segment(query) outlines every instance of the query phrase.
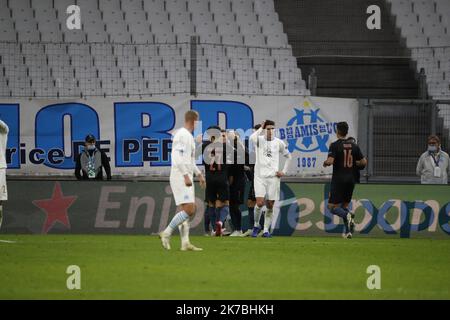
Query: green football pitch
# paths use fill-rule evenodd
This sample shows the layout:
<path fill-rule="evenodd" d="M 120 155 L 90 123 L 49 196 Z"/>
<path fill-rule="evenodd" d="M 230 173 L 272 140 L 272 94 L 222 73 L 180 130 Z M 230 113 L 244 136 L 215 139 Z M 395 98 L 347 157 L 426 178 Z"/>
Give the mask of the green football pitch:
<path fill-rule="evenodd" d="M 235 238 L 191 237 L 192 243 L 205 249 L 201 252 L 180 252 L 179 236 L 172 237 L 172 251 L 164 251 L 157 236 L 49 235 L 0 235 L 0 299 L 7 299 L 414 299 L 450 299 L 450 240 L 355 238 L 349 241 L 338 237 L 275 237 L 270 239 L 258 238 Z M 80 266 L 81 290 L 67 290 L 66 281 L 70 275 L 65 272 L 70 264 Z M 380 266 L 381 289 L 368 290 L 366 281 L 371 275 L 366 272 L 370 265 Z"/>

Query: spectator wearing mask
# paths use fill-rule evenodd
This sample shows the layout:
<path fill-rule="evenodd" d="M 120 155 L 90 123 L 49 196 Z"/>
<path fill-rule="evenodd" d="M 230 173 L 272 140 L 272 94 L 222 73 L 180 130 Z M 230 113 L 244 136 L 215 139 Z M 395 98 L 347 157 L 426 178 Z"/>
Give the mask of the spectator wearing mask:
<path fill-rule="evenodd" d="M 103 180 L 103 170 L 105 171 L 107 179 L 111 181 L 111 170 L 108 157 L 107 157 L 106 153 L 100 150 L 96 146 L 96 138 L 92 134 L 88 134 L 85 139 L 85 146 L 84 150 L 80 153 L 76 160 L 75 175 L 78 180 Z"/>
<path fill-rule="evenodd" d="M 436 135 L 432 135 L 428 137 L 428 150 L 421 155 L 418 162 L 416 170 L 417 175 L 421 177 L 421 184 L 448 184 L 448 177 L 450 173 L 449 160 L 449 155 L 441 149 L 440 139 Z"/>

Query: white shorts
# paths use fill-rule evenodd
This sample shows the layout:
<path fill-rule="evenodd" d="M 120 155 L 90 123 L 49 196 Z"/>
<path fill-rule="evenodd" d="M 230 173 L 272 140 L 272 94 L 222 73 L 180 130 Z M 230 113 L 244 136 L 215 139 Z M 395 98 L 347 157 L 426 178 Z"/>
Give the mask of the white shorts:
<path fill-rule="evenodd" d="M 6 181 L 6 169 L 0 169 L 0 201 L 4 201 L 8 200 L 7 186 Z"/>
<path fill-rule="evenodd" d="M 255 175 L 254 177 L 254 181 L 255 197 L 266 197 L 266 200 L 279 200 L 280 196 L 280 178 L 276 177 L 272 177 L 262 178 Z"/>
<path fill-rule="evenodd" d="M 195 192 L 194 183 L 191 187 L 186 186 L 184 181 L 184 177 L 180 175 L 181 176 L 170 176 L 170 184 L 175 200 L 175 202 L 177 206 L 182 204 L 189 203 L 195 203 Z M 190 177 L 192 182 L 195 183 L 193 182 L 193 178 L 191 175 Z"/>

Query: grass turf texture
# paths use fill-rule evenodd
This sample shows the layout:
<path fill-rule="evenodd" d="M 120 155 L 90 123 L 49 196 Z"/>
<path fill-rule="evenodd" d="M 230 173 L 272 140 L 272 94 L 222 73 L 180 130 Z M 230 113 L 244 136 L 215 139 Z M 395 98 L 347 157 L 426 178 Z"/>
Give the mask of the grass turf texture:
<path fill-rule="evenodd" d="M 272 239 L 191 237 L 192 244 L 205 248 L 203 252 L 180 252 L 179 236 L 172 237 L 172 251 L 164 251 L 157 236 L 49 235 L 45 236 L 29 235 L 0 235 L 1 240 L 17 241 L 13 243 L 0 242 L 0 299 L 350 299 L 403 299 L 418 298 L 449 299 L 450 271 L 450 240 L 355 238 L 351 240 L 326 237 L 276 237 Z M 365 284 L 369 275 L 365 272 L 369 265 L 378 265 L 381 269 L 381 290 L 368 290 Z M 81 269 L 81 290 L 67 290 L 66 285 L 68 265 L 78 265 Z"/>

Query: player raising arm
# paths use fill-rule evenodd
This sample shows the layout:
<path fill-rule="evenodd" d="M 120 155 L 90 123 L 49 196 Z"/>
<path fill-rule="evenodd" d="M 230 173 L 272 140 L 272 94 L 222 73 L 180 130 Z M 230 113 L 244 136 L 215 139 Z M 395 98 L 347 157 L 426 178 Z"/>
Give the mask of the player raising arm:
<path fill-rule="evenodd" d="M 357 144 L 346 138 L 349 128 L 347 122 L 339 122 L 337 125 L 337 141 L 333 142 L 330 146 L 327 160 L 325 160 L 323 166 L 325 167 L 333 165 L 333 171 L 328 204 L 329 211 L 334 214 L 342 218 L 344 222 L 345 232 L 345 237 L 350 239 L 354 230 L 354 215 L 349 211 L 348 206 L 352 198 L 353 192 L 355 185 L 354 164 L 359 167 L 365 167 L 368 163 Z"/>
<path fill-rule="evenodd" d="M 259 232 L 259 223 L 261 215 L 261 210 L 264 204 L 265 198 L 267 210 L 265 214 L 264 230 L 263 237 L 271 237 L 269 230 L 272 222 L 273 208 L 274 202 L 280 198 L 280 178 L 286 174 L 291 158 L 292 158 L 285 143 L 281 140 L 274 136 L 275 122 L 271 120 L 267 120 L 262 123 L 261 127 L 250 136 L 250 140 L 255 148 L 256 157 L 254 177 L 254 184 L 256 200 L 256 205 L 254 213 L 254 224 L 252 237 L 256 237 Z M 280 164 L 280 153 L 286 158 L 284 167 L 281 171 L 279 170 Z"/>
<path fill-rule="evenodd" d="M 179 227 L 181 239 L 181 250 L 185 251 L 189 250 L 194 251 L 198 251 L 203 250 L 191 244 L 189 240 L 189 224 L 188 220 L 195 214 L 195 193 L 193 181 L 194 172 L 199 178 L 201 187 L 205 188 L 205 180 L 195 163 L 195 142 L 192 133 L 199 118 L 198 113 L 192 110 L 185 112 L 185 120 L 184 127 L 177 130 L 173 138 L 172 147 L 172 159 L 170 177 L 170 184 L 175 200 L 176 206 L 181 206 L 181 210 L 173 218 L 165 230 L 159 234 L 162 244 L 165 249 L 170 250 L 170 237 L 175 229 Z"/>

